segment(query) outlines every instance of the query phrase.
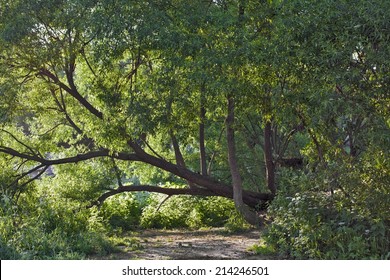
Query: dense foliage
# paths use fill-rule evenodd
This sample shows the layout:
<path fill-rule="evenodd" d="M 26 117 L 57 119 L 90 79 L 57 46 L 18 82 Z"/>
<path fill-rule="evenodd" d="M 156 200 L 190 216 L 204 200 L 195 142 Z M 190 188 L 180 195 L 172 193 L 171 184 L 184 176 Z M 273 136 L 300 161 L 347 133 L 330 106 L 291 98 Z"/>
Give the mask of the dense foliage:
<path fill-rule="evenodd" d="M 331 194 L 327 191 L 329 182 L 327 178 L 316 173 L 300 174 L 291 174 L 286 183 L 289 190 L 282 191 L 273 202 L 269 210 L 269 214 L 272 218 L 272 222 L 268 227 L 265 234 L 266 243 L 279 252 L 284 258 L 311 259 L 389 259 L 389 214 L 388 181 L 375 181 L 370 177 L 370 185 L 365 184 L 360 178 L 351 178 L 353 172 L 351 169 L 346 182 L 342 191 L 338 190 Z M 373 194 L 367 194 L 367 188 L 372 189 Z M 344 192 L 350 188 L 350 195 Z M 370 199 L 382 202 L 377 204 Z M 385 192 L 378 192 L 377 188 L 381 189 Z M 365 181 L 369 175 L 365 175 Z"/>
<path fill-rule="evenodd" d="M 390 2 L 382 0 L 323 0 L 319 1 L 245 0 L 189 1 L 173 0 L 126 1 L 122 0 L 0 0 L 0 130 L 1 258 L 75 258 L 111 250 L 107 233 L 138 227 L 186 227 L 225 226 L 234 228 L 244 224 L 241 217 L 253 225 L 267 224 L 267 245 L 290 258 L 312 258 L 329 259 L 390 258 L 390 93 L 390 24 L 388 18 Z"/>
<path fill-rule="evenodd" d="M 109 238 L 108 233 L 104 228 L 96 211 L 84 209 L 80 211 L 80 206 L 65 199 L 46 189 L 40 188 L 34 188 L 33 192 L 28 195 L 21 195 L 17 203 L 10 197 L 3 195 L 0 202 L 0 212 L 1 216 L 0 225 L 0 259 L 82 259 L 92 255 L 104 255 L 115 250 L 114 244 Z"/>
<path fill-rule="evenodd" d="M 213 227 L 225 227 L 227 233 L 248 228 L 248 224 L 240 217 L 231 201 L 220 197 L 214 198 L 173 197 L 168 200 L 160 195 L 145 195 L 136 197 L 128 194 L 119 195 L 108 199 L 100 209 L 87 209 L 81 206 L 79 202 L 68 197 L 54 188 L 49 188 L 44 184 L 39 184 L 29 193 L 25 193 L 20 196 L 17 203 L 7 196 L 3 195 L 0 206 L 0 259 L 80 259 L 105 257 L 109 254 L 120 252 L 116 245 L 125 245 L 136 250 L 141 248 L 140 241 L 136 238 L 129 238 L 126 232 L 148 228 L 182 228 L 195 229 Z"/>

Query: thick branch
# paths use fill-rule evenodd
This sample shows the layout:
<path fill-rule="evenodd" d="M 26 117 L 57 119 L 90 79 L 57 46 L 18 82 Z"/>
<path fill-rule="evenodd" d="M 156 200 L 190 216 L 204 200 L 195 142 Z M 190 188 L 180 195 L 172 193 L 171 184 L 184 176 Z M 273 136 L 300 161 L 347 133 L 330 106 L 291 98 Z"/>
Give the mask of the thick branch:
<path fill-rule="evenodd" d="M 174 151 L 175 154 L 176 164 L 180 166 L 185 168 L 186 166 L 183 155 L 182 154 L 180 150 L 180 147 L 176 137 L 171 129 L 170 134 L 170 135 Z"/>
<path fill-rule="evenodd" d="M 229 198 L 233 198 L 233 190 L 231 186 L 218 181 L 208 176 L 204 176 L 190 170 L 171 163 L 159 158 L 157 158 L 147 153 L 138 145 L 129 139 L 128 143 L 130 147 L 132 147 L 138 158 L 137 160 L 146 163 L 164 170 L 204 188 L 206 188 L 219 195 L 225 197 Z M 273 195 L 269 193 L 257 193 L 253 192 L 243 191 L 242 196 L 244 203 L 252 207 L 256 207 L 260 203 L 272 200 Z"/>
<path fill-rule="evenodd" d="M 222 183 L 211 178 L 199 174 L 181 166 L 153 156 L 145 152 L 138 144 L 131 140 L 128 141 L 129 146 L 133 149 L 135 153 L 139 158 L 139 160 L 143 162 L 159 168 L 169 172 L 181 178 L 185 179 L 205 188 L 212 188 L 212 189 L 225 194 L 227 190 L 231 188 L 230 186 Z"/>
<path fill-rule="evenodd" d="M 127 192 L 138 192 L 142 191 L 147 192 L 162 193 L 170 196 L 177 195 L 182 195 L 205 196 L 219 196 L 213 192 L 206 189 L 198 188 L 185 188 L 181 189 L 165 188 L 156 186 L 146 185 L 132 185 L 130 186 L 121 186 L 114 190 L 105 193 L 99 197 L 96 201 L 92 203 L 89 207 L 98 206 L 102 204 L 106 199 L 117 194 Z"/>
<path fill-rule="evenodd" d="M 170 135 L 172 143 L 174 150 L 176 160 L 176 164 L 184 168 L 186 168 L 186 166 L 183 155 L 182 155 L 178 141 L 172 130 L 170 131 Z M 194 186 L 194 185 L 191 181 L 187 181 L 190 188 L 193 188 Z"/>
<path fill-rule="evenodd" d="M 0 153 L 3 153 L 20 158 L 37 162 L 47 166 L 52 165 L 56 165 L 72 163 L 76 163 L 87 160 L 100 157 L 110 157 L 122 160 L 131 161 L 140 161 L 139 157 L 134 154 L 123 153 L 119 153 L 112 155 L 105 149 L 97 151 L 93 151 L 83 154 L 79 154 L 75 156 L 65 158 L 57 159 L 47 159 L 43 157 L 37 155 L 33 155 L 20 152 L 8 147 L 0 146 Z"/>
<path fill-rule="evenodd" d="M 71 157 L 58 159 L 49 159 L 36 155 L 26 154 L 4 146 L 0 146 L 0 153 L 3 153 L 23 159 L 37 162 L 45 166 L 64 164 L 75 163 L 101 157 L 107 157 L 125 161 L 138 161 L 146 163 L 166 171 L 190 182 L 199 187 L 182 190 L 176 190 L 172 192 L 181 192 L 196 195 L 217 195 L 229 198 L 233 198 L 233 190 L 231 186 L 218 181 L 208 176 L 204 176 L 188 169 L 166 161 L 166 160 L 155 157 L 145 152 L 140 146 L 129 140 L 129 145 L 134 148 L 135 153 L 111 153 L 106 148 L 98 151 L 92 151 L 84 154 L 80 154 Z M 242 191 L 242 199 L 244 203 L 251 207 L 255 207 L 267 201 L 272 200 L 273 195 L 269 193 L 259 193 L 247 191 Z M 160 189 L 149 188 L 149 192 L 156 190 L 158 193 Z M 132 191 L 136 191 L 133 186 Z"/>
<path fill-rule="evenodd" d="M 54 74 L 48 70 L 43 68 L 39 70 L 40 75 L 48 78 L 51 80 L 61 88 L 67 92 L 73 97 L 81 104 L 90 112 L 94 115 L 100 119 L 103 119 L 103 113 L 98 110 L 90 103 L 84 98 L 83 98 L 77 90 L 77 89 L 73 81 L 73 79 L 72 75 L 67 73 L 67 76 L 70 83 L 70 87 L 65 84 Z"/>
<path fill-rule="evenodd" d="M 228 158 L 230 170 L 231 171 L 232 181 L 235 199 L 239 202 L 242 201 L 242 180 L 239 172 L 237 159 L 236 154 L 235 141 L 234 130 L 233 125 L 234 127 L 234 100 L 231 96 L 228 99 L 228 114 L 226 120 L 226 131 L 228 150 Z"/>

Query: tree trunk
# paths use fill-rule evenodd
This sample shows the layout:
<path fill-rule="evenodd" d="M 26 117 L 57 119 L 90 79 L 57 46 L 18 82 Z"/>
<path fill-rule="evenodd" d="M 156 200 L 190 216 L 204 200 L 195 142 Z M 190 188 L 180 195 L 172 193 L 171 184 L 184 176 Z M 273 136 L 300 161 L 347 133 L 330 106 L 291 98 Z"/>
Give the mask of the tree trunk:
<path fill-rule="evenodd" d="M 207 164 L 206 159 L 205 138 L 205 120 L 206 110 L 204 106 L 205 101 L 204 90 L 203 85 L 201 90 L 200 105 L 200 114 L 199 135 L 199 139 L 200 159 L 200 173 L 205 176 L 207 175 Z"/>
<path fill-rule="evenodd" d="M 238 163 L 236 155 L 235 139 L 234 130 L 234 108 L 235 110 L 234 100 L 232 96 L 228 96 L 228 114 L 226 120 L 227 137 L 228 153 L 228 158 L 230 170 L 232 178 L 233 192 L 233 198 L 236 209 L 242 214 L 246 221 L 253 225 L 259 225 L 259 218 L 256 213 L 252 211 L 244 204 L 243 200 L 243 196 L 242 181 L 241 176 L 239 172 Z"/>
<path fill-rule="evenodd" d="M 272 138 L 272 130 L 271 121 L 267 121 L 265 126 L 264 133 L 264 154 L 266 169 L 266 176 L 267 186 L 273 195 L 275 195 L 276 191 L 275 178 L 275 165 L 273 160 L 272 149 L 271 136 Z"/>

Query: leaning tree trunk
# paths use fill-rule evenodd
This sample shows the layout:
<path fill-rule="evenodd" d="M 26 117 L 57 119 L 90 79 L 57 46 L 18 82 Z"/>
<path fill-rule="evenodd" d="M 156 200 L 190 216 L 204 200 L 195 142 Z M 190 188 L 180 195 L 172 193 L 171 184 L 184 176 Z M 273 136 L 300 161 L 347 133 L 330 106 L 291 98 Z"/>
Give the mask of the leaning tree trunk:
<path fill-rule="evenodd" d="M 239 171 L 237 158 L 236 154 L 234 126 L 234 108 L 235 110 L 234 100 L 232 96 L 228 96 L 228 114 L 226 120 L 227 137 L 228 153 L 228 158 L 230 170 L 232 178 L 233 192 L 233 197 L 234 203 L 236 208 L 246 221 L 253 225 L 259 225 L 259 218 L 255 212 L 251 210 L 248 206 L 244 204 L 243 200 L 243 196 L 242 181 Z"/>

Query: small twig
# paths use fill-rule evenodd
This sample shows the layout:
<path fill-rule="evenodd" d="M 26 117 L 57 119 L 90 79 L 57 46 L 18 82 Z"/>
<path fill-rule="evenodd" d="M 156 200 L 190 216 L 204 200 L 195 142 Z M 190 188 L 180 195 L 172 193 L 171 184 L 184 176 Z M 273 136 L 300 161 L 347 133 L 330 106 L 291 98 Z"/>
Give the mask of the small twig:
<path fill-rule="evenodd" d="M 124 186 L 123 185 L 121 177 L 120 171 L 116 163 L 114 158 L 111 158 L 113 165 L 114 169 L 118 184 L 120 188 Z"/>
<path fill-rule="evenodd" d="M 22 160 L 22 161 L 18 166 L 16 169 L 17 173 L 21 167 L 30 160 L 26 159 L 24 160 Z"/>
<path fill-rule="evenodd" d="M 38 170 L 43 167 L 45 167 L 44 163 L 39 165 L 33 168 L 26 172 L 24 172 L 17 177 L 9 186 L 11 186 L 17 184 L 17 182 L 25 177 L 30 174 Z"/>
<path fill-rule="evenodd" d="M 37 135 L 40 137 L 46 135 L 57 129 L 57 128 L 62 125 L 64 124 L 60 123 L 58 124 L 57 124 L 53 127 L 48 130 L 47 131 Z"/>
<path fill-rule="evenodd" d="M 43 166 L 45 167 L 41 169 L 37 175 L 33 177 L 29 180 L 21 185 L 19 186 L 22 187 L 39 178 L 42 174 L 46 172 L 46 170 L 50 167 L 48 166 Z"/>
<path fill-rule="evenodd" d="M 172 197 L 172 195 L 168 195 L 159 205 L 155 211 L 156 213 L 159 212 L 159 211 L 162 206 L 168 199 Z"/>
<path fill-rule="evenodd" d="M 6 130 L 2 129 L 0 130 L 6 133 L 12 137 L 15 141 L 28 149 L 32 154 L 32 155 L 37 156 L 39 156 L 39 152 L 37 153 L 30 147 L 22 142 L 23 141 L 18 140 L 12 133 Z"/>
<path fill-rule="evenodd" d="M 143 142 L 151 151 L 151 152 L 159 158 L 165 160 L 165 158 L 158 154 L 150 145 L 146 140 L 143 140 Z"/>
<path fill-rule="evenodd" d="M 213 152 L 210 159 L 208 167 L 207 174 L 211 175 L 211 170 L 214 159 L 216 155 L 217 151 L 213 151 Z M 225 126 L 223 126 L 219 136 L 217 144 L 218 142 L 218 145 L 221 141 L 225 128 Z"/>
<path fill-rule="evenodd" d="M 96 78 L 97 76 L 95 71 L 94 71 L 87 58 L 84 50 L 84 46 L 80 51 L 80 52 L 86 63 L 89 69 Z"/>

